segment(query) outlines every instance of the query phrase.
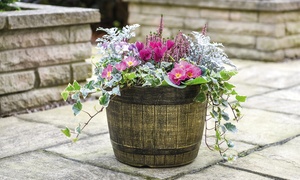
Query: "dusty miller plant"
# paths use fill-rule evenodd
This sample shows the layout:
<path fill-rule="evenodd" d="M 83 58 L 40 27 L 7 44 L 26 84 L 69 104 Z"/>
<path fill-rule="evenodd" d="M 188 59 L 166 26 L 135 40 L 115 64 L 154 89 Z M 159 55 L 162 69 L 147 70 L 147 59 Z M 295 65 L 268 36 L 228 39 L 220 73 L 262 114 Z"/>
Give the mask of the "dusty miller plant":
<path fill-rule="evenodd" d="M 231 160 L 235 157 L 226 155 L 227 149 L 233 147 L 233 143 L 227 138 L 227 132 L 231 132 L 235 133 L 237 130 L 235 123 L 241 118 L 240 103 L 246 100 L 246 96 L 240 96 L 235 90 L 235 86 L 227 81 L 233 76 L 237 74 L 235 66 L 228 58 L 222 49 L 223 45 L 216 43 L 211 43 L 209 38 L 206 34 L 206 25 L 201 33 L 192 32 L 192 35 L 186 35 L 180 32 L 173 38 L 162 38 L 163 25 L 162 18 L 157 33 L 150 33 L 146 38 L 145 43 L 141 42 L 129 42 L 130 38 L 135 36 L 134 31 L 139 25 L 126 26 L 120 31 L 116 28 L 105 29 L 100 27 L 99 29 L 107 33 L 103 37 L 98 39 L 98 43 L 97 47 L 101 57 L 95 65 L 95 74 L 96 79 L 91 80 L 84 85 L 81 85 L 76 81 L 68 85 L 62 93 L 63 100 L 67 100 L 69 97 L 75 101 L 72 107 L 75 116 L 84 111 L 90 117 L 84 125 L 79 124 L 77 128 L 72 132 L 68 127 L 62 130 L 63 133 L 74 141 L 77 141 L 82 131 L 97 114 L 103 111 L 105 107 L 109 106 L 110 100 L 116 96 L 122 95 L 120 91 L 122 89 L 138 86 L 148 87 L 171 86 L 175 88 L 184 88 L 188 86 L 195 85 L 200 86 L 200 92 L 193 101 L 201 103 L 208 103 L 208 115 L 206 119 L 205 136 L 205 141 L 209 149 L 219 151 L 223 158 L 227 160 Z M 100 92 L 99 103 L 102 107 L 95 114 L 91 114 L 84 110 L 82 106 L 81 99 L 87 97 L 90 93 Z M 214 132 L 215 142 L 211 146 L 207 141 L 210 131 Z M 228 65 L 231 69 L 225 69 Z M 228 99 L 233 96 L 235 99 Z M 213 127 L 208 126 L 213 123 Z"/>

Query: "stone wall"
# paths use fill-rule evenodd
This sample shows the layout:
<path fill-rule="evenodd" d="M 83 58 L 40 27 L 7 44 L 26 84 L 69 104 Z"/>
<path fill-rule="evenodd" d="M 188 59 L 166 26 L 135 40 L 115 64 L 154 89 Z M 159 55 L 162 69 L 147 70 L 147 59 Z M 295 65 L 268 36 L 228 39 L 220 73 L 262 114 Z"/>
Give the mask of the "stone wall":
<path fill-rule="evenodd" d="M 17 4 L 24 10 L 11 12 L 0 12 L 0 111 L 0 115 L 4 115 L 29 108 L 45 105 L 49 103 L 62 100 L 59 94 L 67 84 L 75 79 L 79 81 L 84 81 L 91 76 L 91 65 L 84 61 L 91 56 L 91 33 L 90 23 L 100 22 L 100 15 L 97 9 L 69 8 L 21 3 Z"/>
<path fill-rule="evenodd" d="M 123 0 L 129 2 L 129 24 L 137 23 L 142 25 L 138 34 L 139 39 L 147 34 L 151 31 L 156 31 L 159 24 L 160 15 L 163 14 L 165 26 L 164 32 L 166 36 L 173 35 L 180 30 L 186 33 L 193 31 L 201 31 L 201 29 L 206 23 L 208 26 L 208 34 L 214 42 L 221 42 L 226 46 L 225 50 L 230 58 L 265 61 L 282 61 L 286 59 L 300 59 L 300 0 L 286 0 L 282 1 L 276 0 L 253 0 L 255 1 L 239 0 L 182 0 Z"/>

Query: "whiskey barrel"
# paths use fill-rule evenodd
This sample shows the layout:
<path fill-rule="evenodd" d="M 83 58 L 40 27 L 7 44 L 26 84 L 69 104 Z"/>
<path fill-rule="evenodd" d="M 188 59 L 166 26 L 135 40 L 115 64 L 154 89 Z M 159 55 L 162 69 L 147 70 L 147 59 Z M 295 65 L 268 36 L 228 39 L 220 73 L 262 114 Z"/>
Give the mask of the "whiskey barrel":
<path fill-rule="evenodd" d="M 190 86 L 181 89 L 170 87 L 132 87 L 121 90 L 121 95 L 112 99 L 107 109 L 107 117 L 111 141 L 116 159 L 126 164 L 141 167 L 171 167 L 183 165 L 190 163 L 197 157 L 202 137 L 206 114 L 207 107 L 207 103 L 197 103 L 192 100 L 196 97 L 200 90 L 199 86 Z"/>

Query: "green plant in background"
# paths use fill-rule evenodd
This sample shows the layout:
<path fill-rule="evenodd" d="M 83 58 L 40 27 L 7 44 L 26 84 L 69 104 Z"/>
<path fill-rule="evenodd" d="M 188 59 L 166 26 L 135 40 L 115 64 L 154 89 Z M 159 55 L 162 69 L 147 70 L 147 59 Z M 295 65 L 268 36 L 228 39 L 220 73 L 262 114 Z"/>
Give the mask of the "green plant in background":
<path fill-rule="evenodd" d="M 19 10 L 19 8 L 15 6 L 12 5 L 16 2 L 18 2 L 18 0 L 0 0 L 0 12 L 3 11 L 10 11 Z"/>
<path fill-rule="evenodd" d="M 201 33 L 193 31 L 191 35 L 186 35 L 180 32 L 173 39 L 167 39 L 162 37 L 163 26 L 162 19 L 157 33 L 152 33 L 146 37 L 146 42 L 129 42 L 130 38 L 134 37 L 134 31 L 139 25 L 126 26 L 120 30 L 113 28 L 108 29 L 100 28 L 98 29 L 108 33 L 98 40 L 98 47 L 101 57 L 95 65 L 95 78 L 82 86 L 75 81 L 73 84 L 69 84 L 62 93 L 63 100 L 67 100 L 69 96 L 75 101 L 72 108 L 74 115 L 85 112 L 91 117 L 83 126 L 79 124 L 73 133 L 67 128 L 62 130 L 63 133 L 74 141 L 77 141 L 79 135 L 94 116 L 103 111 L 104 108 L 109 106 L 110 100 L 116 96 L 122 95 L 120 90 L 136 86 L 148 87 L 169 86 L 176 88 L 183 88 L 196 85 L 200 86 L 201 90 L 199 94 L 195 97 L 194 101 L 201 103 L 208 103 L 208 115 L 206 119 L 205 137 L 208 148 L 219 152 L 224 159 L 231 160 L 235 157 L 224 154 L 228 148 L 233 147 L 233 143 L 226 137 L 227 132 L 231 132 L 235 133 L 237 130 L 235 124 L 242 116 L 240 110 L 240 103 L 246 100 L 246 96 L 240 96 L 235 90 L 235 86 L 227 81 L 233 76 L 237 74 L 235 66 L 228 58 L 222 49 L 222 45 L 218 43 L 211 43 L 209 36 L 206 35 L 206 25 Z M 99 104 L 103 107 L 92 115 L 83 110 L 81 99 L 87 97 L 90 93 L 100 92 Z M 214 132 L 215 141 L 213 145 L 209 145 L 207 141 L 209 130 Z M 74 132 L 76 137 L 71 137 Z M 232 67 L 227 70 L 226 67 Z M 212 124 L 212 128 L 208 126 Z M 231 97 L 235 99 L 228 99 Z"/>

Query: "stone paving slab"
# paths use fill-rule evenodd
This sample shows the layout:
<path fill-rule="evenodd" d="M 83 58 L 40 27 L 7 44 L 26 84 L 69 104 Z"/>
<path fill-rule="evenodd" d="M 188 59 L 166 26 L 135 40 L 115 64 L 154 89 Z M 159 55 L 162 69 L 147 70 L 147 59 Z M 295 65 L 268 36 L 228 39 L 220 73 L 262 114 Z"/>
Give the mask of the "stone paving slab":
<path fill-rule="evenodd" d="M 63 158 L 47 152 L 40 151 L 36 152 L 32 152 L 23 154 L 0 160 L 0 179 L 7 179 L 38 180 L 52 179 L 61 180 L 78 180 L 82 179 L 91 180 L 127 179 L 134 179 L 132 180 L 144 179 L 142 178 L 133 176 L 117 172 L 74 161 Z"/>
<path fill-rule="evenodd" d="M 299 152 L 300 136 L 291 140 L 284 144 L 267 148 L 260 151 L 257 151 L 243 158 L 238 159 L 237 161 L 230 164 L 227 163 L 225 164 L 231 167 L 236 167 L 238 168 L 269 175 L 285 179 L 292 179 L 297 180 L 300 176 L 300 159 Z"/>
<path fill-rule="evenodd" d="M 232 136 L 232 134 L 228 134 L 228 136 L 235 140 L 263 146 L 264 145 L 281 141 L 290 137 L 296 136 L 296 135 L 300 134 L 300 121 L 299 116 L 293 115 L 288 115 L 284 114 L 265 111 L 261 110 L 244 108 L 243 110 L 244 116 L 237 124 L 238 132 Z"/>
<path fill-rule="evenodd" d="M 255 86 L 260 86 L 265 87 L 276 88 L 280 89 L 294 86 L 300 84 L 300 72 L 278 70 L 277 68 L 268 67 L 264 66 L 251 66 L 244 69 L 241 69 L 238 74 L 230 80 L 234 83 L 240 83 L 247 84 Z"/>
<path fill-rule="evenodd" d="M 179 180 L 197 180 L 201 179 L 210 180 L 215 180 L 219 179 L 226 180 L 238 179 L 249 180 L 270 180 L 271 178 L 266 177 L 256 174 L 238 170 L 231 168 L 226 167 L 218 165 L 215 165 L 202 171 L 191 174 L 184 175 L 184 176 L 178 179 Z"/>
<path fill-rule="evenodd" d="M 245 104 L 243 106 L 247 108 L 261 109 L 264 110 L 281 113 L 286 114 L 293 114 L 300 115 L 300 101 L 289 100 L 276 98 L 271 97 L 267 97 L 264 95 L 260 95 L 262 96 L 258 96 L 251 98 L 249 98 Z"/>
<path fill-rule="evenodd" d="M 0 159 L 4 157 L 10 156 L 18 154 L 25 152 L 32 151 L 37 149 L 44 148 L 55 145 L 68 142 L 69 140 L 64 137 L 64 136 L 57 127 L 50 125 L 33 123 L 21 121 L 14 117 L 10 117 L 8 118 L 2 118 L 0 125 Z"/>
<path fill-rule="evenodd" d="M 84 124 L 89 118 L 90 117 L 86 114 L 82 112 L 78 115 L 74 116 L 72 111 L 71 106 L 65 106 L 57 108 L 50 110 L 37 112 L 32 114 L 27 114 L 17 115 L 18 118 L 34 122 L 38 122 L 42 123 L 51 124 L 61 128 L 65 128 L 66 126 L 71 129 L 73 129 L 78 126 L 78 123 Z M 90 123 L 84 130 L 83 133 L 91 135 L 108 132 L 108 128 L 106 117 L 106 111 L 103 111 L 94 118 Z M 98 104 L 98 101 L 90 101 L 83 103 L 83 109 L 91 113 L 92 115 L 95 111 L 94 110 L 94 106 Z M 100 109 L 99 105 L 95 108 Z"/>
<path fill-rule="evenodd" d="M 77 143 L 71 146 L 67 144 L 54 147 L 45 150 L 51 152 L 56 153 L 68 158 L 73 159 L 87 163 L 97 166 L 120 172 L 129 173 L 139 176 L 151 178 L 155 178 L 162 179 L 175 177 L 180 176 L 187 173 L 199 170 L 203 168 L 217 163 L 221 161 L 220 155 L 216 152 L 211 151 L 202 143 L 198 156 L 194 162 L 185 166 L 172 168 L 138 168 L 126 165 L 117 161 L 114 156 L 112 148 L 109 139 L 109 135 L 105 134 L 78 141 L 78 145 Z M 236 142 L 237 147 L 234 151 L 242 152 L 251 149 L 255 147 L 252 145 Z"/>

